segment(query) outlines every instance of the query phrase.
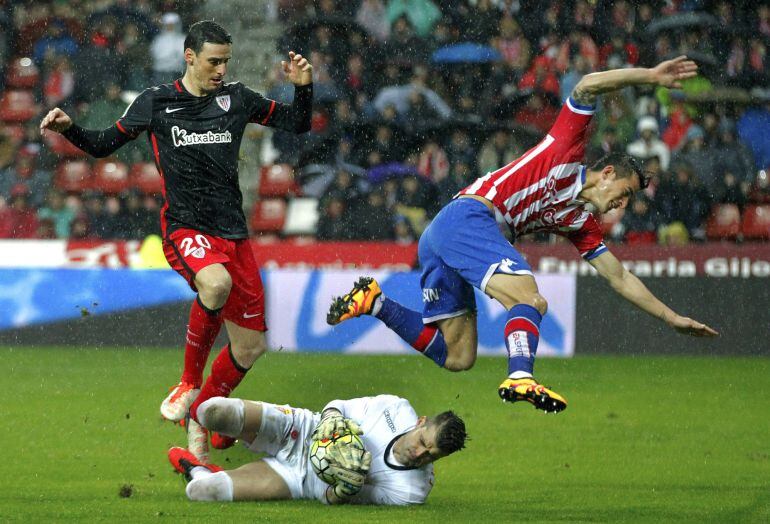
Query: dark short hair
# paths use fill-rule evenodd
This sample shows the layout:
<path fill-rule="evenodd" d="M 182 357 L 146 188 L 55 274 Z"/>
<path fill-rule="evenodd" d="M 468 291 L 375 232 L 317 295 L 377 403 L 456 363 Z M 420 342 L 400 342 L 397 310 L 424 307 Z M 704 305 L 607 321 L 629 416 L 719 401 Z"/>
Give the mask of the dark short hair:
<path fill-rule="evenodd" d="M 644 171 L 637 160 L 632 156 L 625 153 L 617 152 L 611 152 L 599 159 L 591 168 L 592 171 L 601 171 L 605 166 L 610 165 L 614 166 L 616 174 L 620 178 L 627 178 L 633 176 L 638 177 L 640 189 L 646 188 L 649 184 L 650 178 L 649 174 Z"/>
<path fill-rule="evenodd" d="M 206 42 L 214 44 L 232 44 L 232 37 L 222 26 L 212 20 L 204 20 L 195 23 L 190 26 L 189 30 L 184 42 L 184 49 L 192 49 L 196 54 L 200 52 L 203 46 Z"/>
<path fill-rule="evenodd" d="M 447 455 L 464 448 L 467 437 L 465 425 L 461 418 L 451 411 L 446 411 L 430 418 L 429 423 L 437 427 L 436 436 L 436 444 L 441 451 Z"/>

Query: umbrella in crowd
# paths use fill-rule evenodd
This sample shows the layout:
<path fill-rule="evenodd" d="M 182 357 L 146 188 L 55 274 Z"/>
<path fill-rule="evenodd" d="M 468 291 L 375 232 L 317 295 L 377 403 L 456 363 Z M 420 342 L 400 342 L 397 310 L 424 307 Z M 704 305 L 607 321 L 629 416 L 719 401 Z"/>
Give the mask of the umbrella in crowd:
<path fill-rule="evenodd" d="M 662 31 L 684 29 L 694 27 L 713 27 L 715 28 L 719 26 L 718 20 L 711 14 L 700 12 L 692 12 L 688 13 L 680 13 L 656 19 L 650 23 L 646 29 L 646 33 L 651 37 Z"/>
<path fill-rule="evenodd" d="M 485 63 L 501 60 L 501 55 L 497 50 L 491 47 L 473 43 L 467 42 L 450 45 L 440 48 L 433 53 L 431 60 L 435 63 L 451 64 L 456 63 Z"/>

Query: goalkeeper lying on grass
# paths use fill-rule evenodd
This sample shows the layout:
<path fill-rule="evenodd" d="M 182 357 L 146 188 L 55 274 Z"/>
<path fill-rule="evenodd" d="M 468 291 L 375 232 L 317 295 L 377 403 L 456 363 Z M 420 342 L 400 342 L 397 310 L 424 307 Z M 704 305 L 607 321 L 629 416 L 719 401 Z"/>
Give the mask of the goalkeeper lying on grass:
<path fill-rule="evenodd" d="M 176 447 L 169 450 L 169 459 L 176 470 L 187 477 L 186 495 L 194 501 L 243 501 L 297 499 L 317 499 L 330 504 L 346 503 L 403 505 L 423 503 L 433 486 L 433 462 L 464 447 L 466 435 L 464 422 L 449 410 L 432 418 L 418 417 L 407 400 L 391 395 L 331 401 L 320 414 L 305 409 L 215 396 L 198 407 L 198 419 L 206 429 L 237 438 L 252 452 L 268 454 L 265 458 L 228 471 L 211 464 L 203 464 L 185 449 Z M 309 458 L 312 442 L 348 433 L 359 434 L 366 451 L 345 449 L 348 444 L 336 443 L 327 450 L 333 482 L 327 485 L 314 472 Z"/>

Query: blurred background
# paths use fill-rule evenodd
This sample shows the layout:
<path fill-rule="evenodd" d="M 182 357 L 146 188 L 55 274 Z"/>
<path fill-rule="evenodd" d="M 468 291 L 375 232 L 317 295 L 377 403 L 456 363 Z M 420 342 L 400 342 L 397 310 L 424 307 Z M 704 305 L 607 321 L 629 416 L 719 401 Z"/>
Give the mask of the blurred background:
<path fill-rule="evenodd" d="M 184 73 L 183 40 L 190 23 L 206 18 L 218 20 L 233 34 L 234 55 L 227 75 L 278 101 L 290 102 L 294 89 L 281 78 L 280 62 L 291 49 L 306 55 L 314 66 L 315 90 L 312 131 L 300 137 L 250 124 L 242 144 L 240 171 L 246 212 L 258 260 L 267 270 L 374 269 L 401 272 L 416 268 L 416 240 L 438 210 L 472 180 L 517 158 L 545 134 L 580 76 L 597 70 L 650 65 L 685 53 L 699 63 L 701 73 L 678 90 L 631 88 L 602 97 L 594 120 L 586 164 L 611 151 L 626 151 L 640 159 L 653 176 L 651 185 L 626 208 L 600 217 L 612 250 L 655 290 L 696 313 L 717 325 L 734 300 L 736 333 L 766 335 L 770 268 L 770 86 L 769 80 L 770 4 L 760 1 L 671 0 L 667 1 L 405 0 L 275 0 L 208 2 L 158 0 L 40 1 L 0 1 L 0 239 L 40 240 L 32 243 L 0 241 L 2 267 L 96 268 L 163 267 L 158 245 L 161 182 L 143 136 L 105 160 L 91 159 L 56 133 L 39 134 L 39 119 L 51 107 L 60 106 L 86 128 L 108 128 L 143 88 L 177 79 Z M 572 276 L 577 304 L 569 329 L 582 322 L 581 304 L 607 308 L 607 315 L 593 314 L 594 322 L 618 321 L 618 306 L 559 236 L 541 234 L 515 240 L 537 272 Z M 18 274 L 1 282 L 0 340 L 19 341 L 25 327 L 65 318 L 51 314 L 52 303 L 34 295 L 24 303 L 14 288 Z M 56 303 L 66 317 L 81 318 L 107 312 L 108 285 L 94 285 L 91 295 Z M 630 329 L 660 329 L 632 311 L 626 321 Z M 114 311 L 155 305 L 123 299 Z M 176 340 L 160 336 L 163 328 L 152 329 L 146 343 Z M 768 351 L 758 337 L 744 351 Z M 163 300 L 189 298 L 182 286 Z M 316 338 L 292 343 L 326 346 Z M 602 343 L 591 339 L 586 350 L 602 349 Z"/>

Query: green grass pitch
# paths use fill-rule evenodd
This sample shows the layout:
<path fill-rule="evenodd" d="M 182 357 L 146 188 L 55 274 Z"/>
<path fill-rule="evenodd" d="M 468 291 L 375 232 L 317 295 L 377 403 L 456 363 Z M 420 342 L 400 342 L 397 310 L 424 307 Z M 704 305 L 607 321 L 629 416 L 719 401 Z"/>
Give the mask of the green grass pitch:
<path fill-rule="evenodd" d="M 545 415 L 528 405 L 506 405 L 497 399 L 496 388 L 506 371 L 503 358 L 480 358 L 473 370 L 456 375 L 439 369 L 426 359 L 415 356 L 360 356 L 272 353 L 261 358 L 236 392 L 238 396 L 318 409 L 329 399 L 391 392 L 409 398 L 419 413 L 431 414 L 449 408 L 464 416 L 472 439 L 465 450 L 436 464 L 436 486 L 426 505 L 412 508 L 324 507 L 313 501 L 223 504 L 187 502 L 183 482 L 166 461 L 167 448 L 185 443 L 182 429 L 160 420 L 158 407 L 168 388 L 178 377 L 182 359 L 181 350 L 66 349 L 62 348 L 0 348 L 2 444 L 0 475 L 0 521 L 39 522 L 77 521 L 86 522 L 254 522 L 364 521 L 369 522 L 621 522 L 770 522 L 770 360 L 761 358 L 580 357 L 569 360 L 539 360 L 538 376 L 568 398 L 570 407 L 559 415 Z M 232 468 L 254 457 L 242 448 L 213 452 L 213 460 Z"/>

